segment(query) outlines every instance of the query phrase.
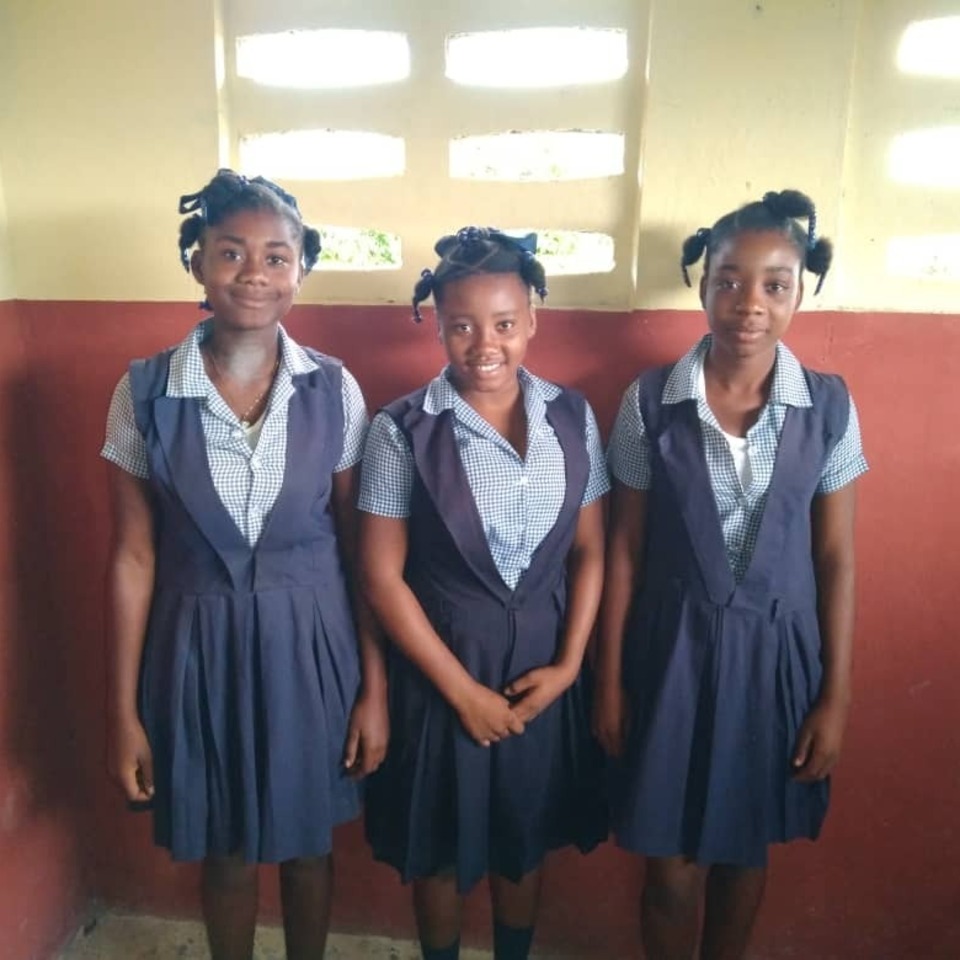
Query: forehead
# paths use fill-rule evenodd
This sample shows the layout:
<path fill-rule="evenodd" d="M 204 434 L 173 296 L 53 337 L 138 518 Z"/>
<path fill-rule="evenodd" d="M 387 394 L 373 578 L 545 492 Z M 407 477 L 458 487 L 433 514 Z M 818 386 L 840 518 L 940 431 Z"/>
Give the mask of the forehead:
<path fill-rule="evenodd" d="M 441 316 L 460 311 L 515 311 L 529 306 L 529 290 L 517 273 L 481 273 L 462 277 L 443 283 L 437 308 Z"/>
<path fill-rule="evenodd" d="M 740 231 L 724 239 L 710 255 L 710 269 L 783 268 L 794 270 L 799 268 L 801 263 L 801 254 L 793 240 L 781 231 Z"/>
<path fill-rule="evenodd" d="M 294 247 L 299 241 L 299 232 L 289 216 L 268 207 L 239 209 L 229 214 L 216 224 L 207 226 L 205 232 L 210 239 L 227 236 L 246 240 L 256 240 L 270 242 L 284 242 Z"/>

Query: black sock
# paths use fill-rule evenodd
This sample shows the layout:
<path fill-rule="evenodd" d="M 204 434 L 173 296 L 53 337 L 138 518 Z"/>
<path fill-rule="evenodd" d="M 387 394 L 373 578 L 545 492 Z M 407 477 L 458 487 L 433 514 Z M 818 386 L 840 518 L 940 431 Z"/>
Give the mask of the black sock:
<path fill-rule="evenodd" d="M 529 953 L 534 933 L 534 926 L 522 928 L 512 927 L 495 920 L 494 925 L 494 960 L 527 960 Z"/>
<path fill-rule="evenodd" d="M 460 942 L 459 936 L 453 943 L 446 947 L 442 948 L 429 948 L 421 942 L 421 948 L 423 960 L 459 960 Z"/>

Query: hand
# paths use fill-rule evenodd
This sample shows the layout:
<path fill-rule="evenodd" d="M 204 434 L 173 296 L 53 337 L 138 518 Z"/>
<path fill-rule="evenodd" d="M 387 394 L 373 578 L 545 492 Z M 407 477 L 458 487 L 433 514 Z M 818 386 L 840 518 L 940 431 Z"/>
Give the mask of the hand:
<path fill-rule="evenodd" d="M 350 776 L 358 779 L 374 772 L 384 760 L 389 740 L 390 723 L 385 689 L 378 693 L 361 692 L 356 699 L 351 713 L 343 757 L 343 763 Z"/>
<path fill-rule="evenodd" d="M 459 719 L 468 734 L 480 745 L 486 747 L 513 734 L 518 735 L 524 732 L 524 724 L 511 707 L 510 701 L 506 697 L 479 683 L 473 683 L 460 703 L 454 705 Z"/>
<path fill-rule="evenodd" d="M 523 723 L 528 723 L 540 714 L 566 690 L 572 685 L 577 674 L 557 665 L 552 665 L 534 669 L 522 675 L 507 686 L 504 692 L 511 699 L 513 711 Z"/>
<path fill-rule="evenodd" d="M 621 757 L 624 750 L 629 717 L 628 706 L 622 685 L 618 678 L 610 681 L 599 681 L 596 686 L 591 727 L 594 735 L 605 752 L 612 757 Z"/>
<path fill-rule="evenodd" d="M 839 757 L 847 716 L 847 706 L 826 701 L 816 704 L 804 721 L 799 731 L 792 761 L 795 781 L 808 783 L 824 779 L 835 765 Z"/>
<path fill-rule="evenodd" d="M 150 800 L 154 794 L 153 762 L 152 753 L 144 728 L 137 718 L 116 721 L 110 735 L 110 746 L 108 758 L 108 769 L 111 776 L 121 788 L 130 802 L 145 802 Z"/>

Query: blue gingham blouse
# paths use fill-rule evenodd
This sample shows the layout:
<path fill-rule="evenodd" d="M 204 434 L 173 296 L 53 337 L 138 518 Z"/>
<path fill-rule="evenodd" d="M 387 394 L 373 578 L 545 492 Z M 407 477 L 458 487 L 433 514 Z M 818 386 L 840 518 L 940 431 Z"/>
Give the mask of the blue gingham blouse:
<path fill-rule="evenodd" d="M 286 459 L 288 402 L 294 391 L 292 377 L 318 368 L 308 354 L 280 327 L 281 361 L 256 445 L 252 447 L 238 418 L 224 401 L 206 374 L 200 348 L 210 331 L 210 320 L 200 323 L 171 354 L 166 396 L 176 397 L 202 397 L 201 418 L 212 479 L 222 503 L 249 544 L 255 545 L 282 487 Z M 107 417 L 106 437 L 101 456 L 142 480 L 149 476 L 146 447 L 135 420 L 129 373 L 123 375 L 114 392 Z M 367 416 L 363 396 L 354 378 L 343 368 L 342 391 L 344 418 L 344 449 L 335 472 L 351 468 L 361 460 L 367 425 Z"/>
<path fill-rule="evenodd" d="M 526 409 L 528 442 L 526 459 L 522 459 L 510 444 L 459 395 L 448 378 L 448 368 L 429 383 L 424 399 L 425 412 L 435 415 L 448 408 L 454 412 L 454 431 L 464 468 L 485 532 L 491 555 L 504 582 L 514 590 L 536 549 L 557 520 L 565 494 L 565 463 L 559 440 L 546 418 L 546 404 L 560 394 L 560 388 L 520 368 L 518 375 Z M 392 518 L 407 518 L 416 467 L 406 439 L 387 412 L 379 412 L 370 426 L 362 470 L 359 510 Z M 595 416 L 587 404 L 584 429 L 591 470 L 581 504 L 588 505 L 608 492 L 609 482 Z"/>
<path fill-rule="evenodd" d="M 813 405 L 800 362 L 785 344 L 778 343 L 773 379 L 769 398 L 756 423 L 747 432 L 747 453 L 752 476 L 749 485 L 743 489 L 727 439 L 706 401 L 703 383 L 704 362 L 711 340 L 709 333 L 676 363 L 664 386 L 662 401 L 665 405 L 696 399 L 707 466 L 720 517 L 729 561 L 738 583 L 746 572 L 757 538 L 787 407 Z M 638 378 L 628 387 L 621 404 L 607 453 L 614 479 L 637 490 L 647 490 L 652 485 L 649 443 L 638 405 Z M 825 495 L 844 487 L 869 469 L 863 453 L 857 411 L 851 396 L 848 427 L 826 462 L 816 493 Z"/>

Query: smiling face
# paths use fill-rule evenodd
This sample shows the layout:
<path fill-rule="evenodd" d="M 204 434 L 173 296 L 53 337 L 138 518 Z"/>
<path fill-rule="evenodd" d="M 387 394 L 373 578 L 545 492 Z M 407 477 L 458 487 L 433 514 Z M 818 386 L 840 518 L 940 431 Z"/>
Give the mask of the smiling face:
<path fill-rule="evenodd" d="M 284 216 L 267 208 L 239 210 L 216 225 L 208 225 L 204 230 L 200 247 L 192 255 L 191 264 L 193 275 L 203 286 L 217 322 L 238 329 L 261 328 L 279 322 L 289 310 L 302 280 L 300 238 L 293 224 Z"/>
<path fill-rule="evenodd" d="M 439 334 L 446 351 L 454 384 L 465 399 L 511 394 L 518 389 L 517 371 L 525 356 L 528 342 L 536 333 L 536 318 L 527 287 L 516 273 L 490 273 L 472 275 L 444 284 L 437 306 Z"/>
<path fill-rule="evenodd" d="M 777 231 L 743 231 L 731 236 L 709 255 L 708 265 L 700 285 L 701 301 L 706 311 L 715 349 L 732 358 L 743 359 L 772 351 L 787 329 L 802 299 L 801 256 L 792 239 Z"/>

